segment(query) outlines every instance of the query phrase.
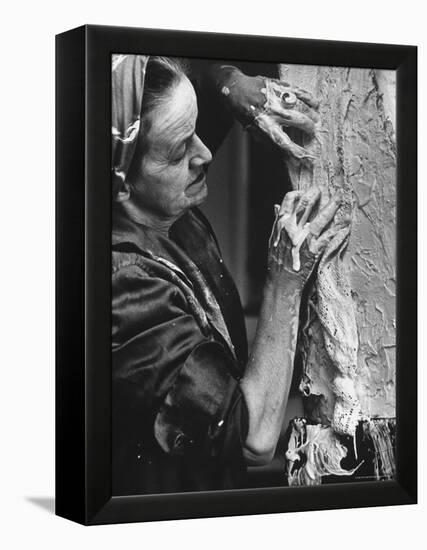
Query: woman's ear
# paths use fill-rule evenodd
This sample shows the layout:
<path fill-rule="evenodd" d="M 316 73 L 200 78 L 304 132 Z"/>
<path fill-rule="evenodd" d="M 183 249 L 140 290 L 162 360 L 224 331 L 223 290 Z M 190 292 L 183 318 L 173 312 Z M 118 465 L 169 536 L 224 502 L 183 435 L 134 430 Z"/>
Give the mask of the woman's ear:
<path fill-rule="evenodd" d="M 115 198 L 115 202 L 123 202 L 127 200 L 129 200 L 131 193 L 131 189 L 129 183 L 125 181 L 121 185 L 121 186 L 116 194 Z"/>

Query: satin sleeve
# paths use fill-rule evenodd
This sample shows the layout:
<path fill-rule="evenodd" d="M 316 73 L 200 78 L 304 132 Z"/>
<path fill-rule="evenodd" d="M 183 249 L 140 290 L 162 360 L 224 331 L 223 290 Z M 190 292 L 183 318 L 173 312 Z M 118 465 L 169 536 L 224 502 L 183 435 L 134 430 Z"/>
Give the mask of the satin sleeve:
<path fill-rule="evenodd" d="M 223 343 L 217 340 L 213 334 L 200 327 L 196 319 L 190 313 L 186 298 L 180 289 L 169 281 L 148 273 L 138 265 L 132 264 L 117 269 L 112 278 L 112 344 L 113 366 L 113 401 L 115 395 L 120 396 L 120 403 L 115 403 L 113 409 L 120 415 L 120 404 L 133 412 L 132 422 L 136 423 L 150 420 L 154 437 L 165 453 L 173 455 L 196 455 L 227 458 L 231 455 L 240 454 L 247 431 L 247 411 L 236 374 L 236 361 Z"/>

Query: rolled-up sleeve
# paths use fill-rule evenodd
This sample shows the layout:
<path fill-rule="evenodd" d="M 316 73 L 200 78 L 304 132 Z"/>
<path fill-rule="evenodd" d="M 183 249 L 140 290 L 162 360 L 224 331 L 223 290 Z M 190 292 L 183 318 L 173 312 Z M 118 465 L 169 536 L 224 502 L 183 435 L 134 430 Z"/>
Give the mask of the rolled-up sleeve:
<path fill-rule="evenodd" d="M 165 453 L 173 455 L 200 455 L 227 459 L 231 455 L 239 454 L 247 431 L 247 411 L 239 384 L 235 359 L 224 344 L 199 324 L 190 311 L 186 298 L 179 288 L 168 280 L 153 276 L 137 265 L 127 265 L 113 273 L 112 298 L 113 377 L 113 400 L 117 395 L 120 402 L 113 407 L 119 415 L 121 406 L 133 411 L 132 422 L 147 424 L 147 418 L 151 420 L 152 432 L 158 444 Z"/>

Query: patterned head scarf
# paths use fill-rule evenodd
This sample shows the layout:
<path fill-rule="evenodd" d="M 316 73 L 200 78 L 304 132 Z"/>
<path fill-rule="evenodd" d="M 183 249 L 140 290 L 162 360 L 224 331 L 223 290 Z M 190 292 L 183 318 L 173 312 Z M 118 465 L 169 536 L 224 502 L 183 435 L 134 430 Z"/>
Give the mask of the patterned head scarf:
<path fill-rule="evenodd" d="M 113 198 L 117 193 L 127 176 L 136 147 L 140 125 L 140 118 L 146 67 L 149 56 L 113 54 L 112 59 L 112 186 Z"/>

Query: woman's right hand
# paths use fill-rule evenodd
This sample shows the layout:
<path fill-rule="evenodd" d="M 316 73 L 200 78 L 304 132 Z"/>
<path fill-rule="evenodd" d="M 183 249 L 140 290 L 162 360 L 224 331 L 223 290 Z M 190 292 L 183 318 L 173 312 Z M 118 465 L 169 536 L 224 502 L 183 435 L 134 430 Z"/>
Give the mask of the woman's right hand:
<path fill-rule="evenodd" d="M 305 191 L 292 191 L 286 194 L 281 205 L 275 205 L 276 217 L 269 243 L 268 271 L 270 277 L 274 278 L 286 276 L 286 280 L 292 279 L 302 289 L 312 272 L 318 260 L 328 244 L 340 229 L 349 225 L 348 221 L 327 228 L 332 221 L 341 203 L 341 194 L 337 193 L 319 212 L 319 206 L 321 195 L 320 189 L 315 186 Z"/>

